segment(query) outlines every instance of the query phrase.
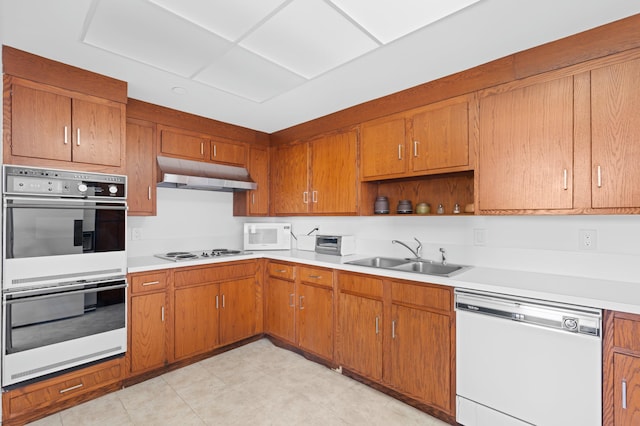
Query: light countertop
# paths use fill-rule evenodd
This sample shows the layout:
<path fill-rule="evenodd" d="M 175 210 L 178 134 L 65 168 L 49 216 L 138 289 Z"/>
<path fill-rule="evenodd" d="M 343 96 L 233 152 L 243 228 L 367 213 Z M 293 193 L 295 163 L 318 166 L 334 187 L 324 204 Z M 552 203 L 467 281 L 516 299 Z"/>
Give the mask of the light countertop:
<path fill-rule="evenodd" d="M 345 262 L 372 256 L 364 255 L 336 256 L 319 254 L 311 251 L 265 251 L 237 256 L 212 258 L 192 261 L 178 262 L 169 261 L 150 256 L 128 258 L 128 272 L 133 273 L 180 267 L 201 265 L 260 258 L 293 262 L 354 272 L 365 273 L 385 277 L 437 284 L 472 290 L 478 290 L 604 309 L 640 314 L 640 276 L 638 282 L 624 282 L 523 271 L 478 267 L 474 267 L 451 277 L 443 277 L 345 264 Z"/>

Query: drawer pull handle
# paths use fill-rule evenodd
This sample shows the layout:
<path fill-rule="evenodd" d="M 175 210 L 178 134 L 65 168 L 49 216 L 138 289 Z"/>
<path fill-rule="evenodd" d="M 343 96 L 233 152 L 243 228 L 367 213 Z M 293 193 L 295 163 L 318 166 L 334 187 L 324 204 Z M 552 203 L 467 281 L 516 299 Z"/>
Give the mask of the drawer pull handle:
<path fill-rule="evenodd" d="M 64 393 L 78 389 L 82 387 L 83 387 L 83 383 L 81 383 L 79 384 L 74 386 L 68 387 L 70 388 L 63 389 L 59 391 L 60 394 L 64 394 Z"/>
<path fill-rule="evenodd" d="M 148 282 L 142 283 L 142 286 L 147 286 L 156 285 L 160 284 L 160 281 L 152 281 Z"/>
<path fill-rule="evenodd" d="M 312 279 L 320 279 L 323 277 L 319 275 L 309 275 L 309 278 Z"/>
<path fill-rule="evenodd" d="M 275 271 L 278 273 L 285 273 L 288 271 L 285 269 L 279 269 Z"/>
<path fill-rule="evenodd" d="M 213 152 L 214 158 L 217 157 L 217 145 L 214 144 L 213 148 Z"/>
<path fill-rule="evenodd" d="M 627 384 L 626 380 L 623 380 L 622 383 L 622 409 L 627 409 Z"/>
<path fill-rule="evenodd" d="M 201 142 L 200 151 L 201 156 L 204 156 L 204 142 Z"/>

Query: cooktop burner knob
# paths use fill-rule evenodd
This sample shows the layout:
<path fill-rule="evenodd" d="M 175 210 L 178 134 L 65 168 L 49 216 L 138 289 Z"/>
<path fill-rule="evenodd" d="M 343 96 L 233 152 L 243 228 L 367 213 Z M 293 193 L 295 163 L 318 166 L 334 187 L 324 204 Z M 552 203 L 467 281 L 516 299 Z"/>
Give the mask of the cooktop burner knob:
<path fill-rule="evenodd" d="M 109 185 L 108 189 L 110 194 L 116 194 L 118 191 L 118 189 L 116 185 Z"/>
<path fill-rule="evenodd" d="M 86 184 L 82 183 L 79 184 L 78 185 L 78 190 L 81 192 L 86 192 L 88 188 L 89 187 Z"/>

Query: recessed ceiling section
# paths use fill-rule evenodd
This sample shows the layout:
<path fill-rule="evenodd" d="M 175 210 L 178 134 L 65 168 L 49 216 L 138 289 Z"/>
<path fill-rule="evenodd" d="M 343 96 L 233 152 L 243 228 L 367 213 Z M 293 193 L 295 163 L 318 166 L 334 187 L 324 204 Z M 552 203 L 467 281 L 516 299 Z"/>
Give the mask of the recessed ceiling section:
<path fill-rule="evenodd" d="M 233 44 L 218 36 L 161 8 L 141 0 L 103 0 L 98 2 L 93 14 L 89 18 L 83 41 L 88 44 L 184 77 L 189 77 L 226 52 Z"/>
<path fill-rule="evenodd" d="M 313 78 L 379 47 L 378 43 L 334 8 L 321 0 L 294 0 L 283 8 L 240 42 L 240 45 L 257 54 L 283 66 L 296 73 L 308 78 Z"/>
<path fill-rule="evenodd" d="M 191 21 L 200 26 L 229 40 L 235 41 L 249 31 L 283 4 L 286 0 L 235 0 L 231 1 L 227 0 L 150 0 L 150 1 L 187 20 Z"/>
<path fill-rule="evenodd" d="M 392 4 L 387 0 L 329 0 L 357 22 L 378 40 L 386 44 L 428 25 L 447 16 L 457 12 L 470 5 L 476 3 L 481 0 L 394 0 Z"/>
<path fill-rule="evenodd" d="M 304 78 L 240 47 L 236 47 L 210 66 L 193 78 L 197 81 L 255 102 L 263 102 L 289 90 L 305 82 Z"/>

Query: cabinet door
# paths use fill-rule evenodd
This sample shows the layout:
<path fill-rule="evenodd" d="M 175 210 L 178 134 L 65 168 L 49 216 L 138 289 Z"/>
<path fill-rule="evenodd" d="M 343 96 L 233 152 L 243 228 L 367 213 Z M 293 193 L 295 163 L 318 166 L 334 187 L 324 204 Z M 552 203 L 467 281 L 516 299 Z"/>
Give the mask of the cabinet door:
<path fill-rule="evenodd" d="M 412 145 L 412 169 L 416 172 L 443 169 L 453 167 L 467 166 L 469 162 L 469 147 L 468 114 L 469 108 L 467 100 L 444 106 L 430 108 L 412 116 L 413 137 L 411 141 Z"/>
<path fill-rule="evenodd" d="M 229 164 L 231 165 L 245 167 L 247 162 L 247 149 L 244 144 L 222 141 L 218 139 L 212 139 L 210 150 L 211 155 L 210 159 L 215 162 Z"/>
<path fill-rule="evenodd" d="M 272 161 L 272 186 L 273 190 L 272 195 L 274 206 L 274 214 L 279 215 L 307 213 L 309 207 L 310 197 L 308 186 L 308 143 L 277 147 L 273 152 Z"/>
<path fill-rule="evenodd" d="M 11 153 L 15 156 L 20 156 L 67 161 L 71 161 L 71 99 L 68 97 L 36 89 L 13 84 L 11 91 Z"/>
<path fill-rule="evenodd" d="M 405 118 L 401 116 L 390 117 L 361 124 L 361 157 L 362 177 L 365 178 L 385 177 L 383 176 L 402 174 L 407 170 L 407 160 L 405 130 Z"/>
<path fill-rule="evenodd" d="M 219 297 L 220 327 L 220 344 L 223 345 L 238 341 L 256 334 L 256 287 L 255 278 L 251 277 L 242 280 L 225 282 L 220 284 Z"/>
<path fill-rule="evenodd" d="M 131 362 L 131 372 L 136 372 L 163 366 L 166 360 L 165 351 L 165 318 L 166 294 L 164 292 L 131 297 L 131 346 L 130 350 Z"/>
<path fill-rule="evenodd" d="M 410 395 L 426 403 L 437 407 L 447 412 L 452 411 L 450 394 L 451 372 L 450 366 L 451 356 L 450 346 L 452 337 L 449 317 L 421 310 L 406 307 L 394 304 L 392 308 L 391 364 L 390 379 L 391 384 L 402 392 Z"/>
<path fill-rule="evenodd" d="M 382 347 L 383 305 L 381 301 L 340 292 L 339 301 L 339 348 L 340 360 L 343 366 L 353 370 L 371 379 L 378 381 L 382 380 Z"/>
<path fill-rule="evenodd" d="M 333 359 L 333 293 L 331 289 L 323 288 L 299 283 L 297 295 L 298 308 L 297 309 L 298 345 L 302 348 L 328 359 Z"/>
<path fill-rule="evenodd" d="M 127 122 L 126 141 L 126 162 L 128 181 L 128 191 L 127 200 L 129 208 L 127 212 L 130 215 L 155 215 L 155 196 L 156 192 L 155 171 L 156 158 L 155 153 L 155 128 L 153 123 L 149 123 Z"/>
<path fill-rule="evenodd" d="M 295 339 L 294 320 L 295 304 L 294 283 L 276 278 L 270 277 L 267 284 L 265 293 L 266 299 L 266 305 L 265 328 L 268 333 L 286 340 L 293 343 Z"/>
<path fill-rule="evenodd" d="M 311 208 L 314 213 L 356 214 L 357 210 L 357 178 L 356 174 L 357 154 L 357 136 L 355 130 L 325 137 L 310 142 L 311 150 Z"/>
<path fill-rule="evenodd" d="M 268 215 L 269 211 L 269 155 L 267 149 L 262 149 L 250 148 L 249 171 L 251 177 L 258 185 L 256 190 L 248 191 L 249 203 L 248 213 L 252 216 L 257 216 Z"/>
<path fill-rule="evenodd" d="M 640 87 L 638 83 L 640 76 L 640 59 L 597 69 L 591 72 L 592 112 L 592 208 L 640 207 L 640 169 L 637 165 L 640 161 L 640 121 L 638 115 L 640 108 Z"/>
<path fill-rule="evenodd" d="M 78 162 L 111 166 L 120 166 L 122 157 L 122 143 L 123 109 L 121 105 L 115 105 L 107 103 L 99 103 L 76 99 L 73 99 L 72 106 L 73 139 L 72 160 Z"/>
<path fill-rule="evenodd" d="M 479 206 L 481 210 L 538 209 L 570 209 L 573 205 L 572 177 L 573 163 L 573 77 L 567 77 L 524 87 L 498 92 L 482 98 L 480 102 L 480 144 L 478 180 Z"/>
<path fill-rule="evenodd" d="M 219 305 L 217 284 L 212 284 L 201 286 L 175 289 L 175 338 L 175 358 L 178 359 L 187 356 L 198 354 L 214 348 L 218 341 L 218 309 Z"/>
<path fill-rule="evenodd" d="M 163 154 L 167 154 L 193 160 L 204 160 L 209 157 L 209 140 L 197 136 L 166 130 L 162 130 L 161 133 L 160 152 Z"/>
<path fill-rule="evenodd" d="M 614 356 L 614 417 L 616 426 L 629 425 L 636 425 L 640 424 L 640 358 L 617 353 Z"/>

